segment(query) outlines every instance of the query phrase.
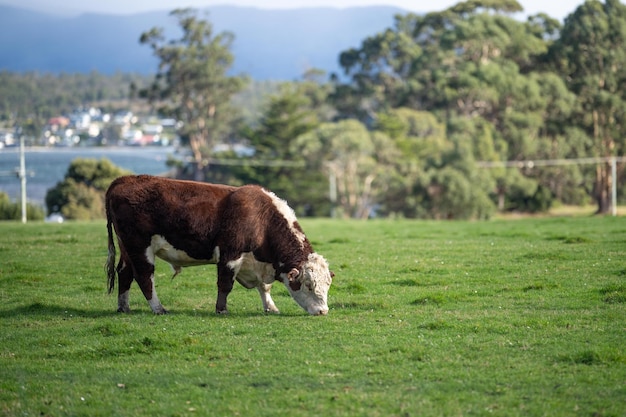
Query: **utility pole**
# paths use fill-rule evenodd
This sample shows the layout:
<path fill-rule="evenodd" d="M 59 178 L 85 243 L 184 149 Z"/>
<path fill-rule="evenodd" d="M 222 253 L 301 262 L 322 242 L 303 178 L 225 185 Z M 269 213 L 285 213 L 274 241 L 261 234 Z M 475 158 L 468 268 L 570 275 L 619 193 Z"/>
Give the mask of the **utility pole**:
<path fill-rule="evenodd" d="M 21 220 L 24 225 L 27 221 L 27 212 L 26 205 L 27 207 L 26 198 L 26 174 L 25 161 L 24 140 L 24 136 L 22 135 L 20 130 L 18 130 L 20 137 L 20 166 L 18 175 L 20 179 L 21 183 Z"/>

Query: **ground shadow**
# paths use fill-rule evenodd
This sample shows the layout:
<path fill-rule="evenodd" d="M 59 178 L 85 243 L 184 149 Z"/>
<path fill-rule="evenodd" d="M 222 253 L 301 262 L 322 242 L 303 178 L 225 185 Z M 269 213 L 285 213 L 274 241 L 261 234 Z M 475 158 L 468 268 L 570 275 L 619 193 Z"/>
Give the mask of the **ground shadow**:
<path fill-rule="evenodd" d="M 6 310 L 0 310 L 0 318 L 14 318 L 18 316 L 54 316 L 58 317 L 62 316 L 85 317 L 93 318 L 104 317 L 110 317 L 118 313 L 114 311 L 110 311 L 82 309 L 73 307 L 39 303 L 33 303 L 29 305 L 21 306 Z"/>
<path fill-rule="evenodd" d="M 43 316 L 56 317 L 75 317 L 100 318 L 127 315 L 137 315 L 154 314 L 149 310 L 137 309 L 133 310 L 129 313 L 120 313 L 112 309 L 110 310 L 84 309 L 73 307 L 50 304 L 36 303 L 31 303 L 33 304 L 21 306 L 6 310 L 0 310 L 0 318 L 15 318 L 20 316 L 29 317 L 39 317 Z M 169 310 L 168 315 L 219 319 L 231 316 L 240 317 L 255 317 L 267 315 L 267 316 L 288 317 L 309 316 L 303 311 L 302 313 L 296 312 L 292 313 L 290 312 L 277 314 L 271 313 L 266 313 L 261 310 L 255 311 L 232 311 L 225 315 L 217 315 L 214 310 L 182 309 L 176 309 L 174 310 Z"/>

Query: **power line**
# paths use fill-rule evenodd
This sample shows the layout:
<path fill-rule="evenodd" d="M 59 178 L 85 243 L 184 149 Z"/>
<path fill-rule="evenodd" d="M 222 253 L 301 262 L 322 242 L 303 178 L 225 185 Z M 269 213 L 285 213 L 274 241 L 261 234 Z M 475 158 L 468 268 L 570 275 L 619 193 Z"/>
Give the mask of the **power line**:
<path fill-rule="evenodd" d="M 626 162 L 626 157 L 593 157 L 583 158 L 561 159 L 537 160 L 505 161 L 476 161 L 477 168 L 526 168 L 554 166 L 593 164 L 611 164 L 611 201 L 612 215 L 617 216 L 617 182 L 616 167 L 617 163 L 622 163 Z"/>
<path fill-rule="evenodd" d="M 306 166 L 304 161 L 275 160 L 246 159 L 211 159 L 208 163 L 213 165 L 236 166 L 246 166 L 269 167 L 287 167 L 302 168 Z"/>
<path fill-rule="evenodd" d="M 618 163 L 622 163 L 626 162 L 626 157 L 589 157 L 587 158 L 557 159 L 541 160 L 522 160 L 500 161 L 477 161 L 476 165 L 481 168 L 531 168 L 539 166 L 554 166 L 571 165 L 592 164 L 611 163 L 614 161 Z"/>

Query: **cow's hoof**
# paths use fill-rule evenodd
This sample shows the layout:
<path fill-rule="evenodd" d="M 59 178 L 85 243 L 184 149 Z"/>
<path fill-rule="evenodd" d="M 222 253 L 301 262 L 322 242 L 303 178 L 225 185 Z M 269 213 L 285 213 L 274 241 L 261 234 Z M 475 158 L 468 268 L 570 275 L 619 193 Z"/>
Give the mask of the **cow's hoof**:
<path fill-rule="evenodd" d="M 226 315 L 228 314 L 228 310 L 226 309 L 216 309 L 216 314 L 221 315 Z"/>
<path fill-rule="evenodd" d="M 267 314 L 280 314 L 280 311 L 277 309 L 266 309 L 265 312 Z"/>
<path fill-rule="evenodd" d="M 162 315 L 169 314 L 169 311 L 163 308 L 160 309 L 156 311 L 154 311 L 154 314 L 158 315 Z"/>
<path fill-rule="evenodd" d="M 130 308 L 126 307 L 118 307 L 117 312 L 120 313 L 130 313 Z"/>

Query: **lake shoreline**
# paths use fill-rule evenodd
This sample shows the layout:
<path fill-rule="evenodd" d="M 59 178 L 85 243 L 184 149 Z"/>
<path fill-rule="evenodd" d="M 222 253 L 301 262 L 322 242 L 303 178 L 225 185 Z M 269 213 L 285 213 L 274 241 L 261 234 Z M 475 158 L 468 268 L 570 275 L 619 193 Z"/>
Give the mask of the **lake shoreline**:
<path fill-rule="evenodd" d="M 24 148 L 27 176 L 27 201 L 38 206 L 45 207 L 45 196 L 47 191 L 63 179 L 71 162 L 77 158 L 100 159 L 108 159 L 115 165 L 138 174 L 162 175 L 171 170 L 166 164 L 170 158 L 182 158 L 181 149 L 173 146 L 165 147 L 156 146 L 146 147 L 50 147 L 35 146 Z M 19 155 L 20 151 L 19 147 L 6 147 L 0 150 L 0 192 L 7 193 L 14 202 L 20 199 L 20 181 L 16 174 L 19 167 Z"/>

